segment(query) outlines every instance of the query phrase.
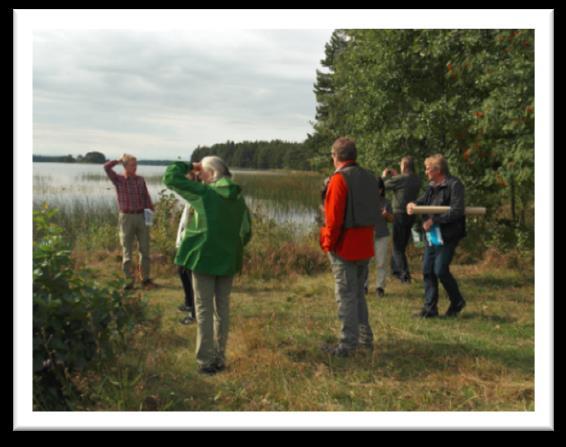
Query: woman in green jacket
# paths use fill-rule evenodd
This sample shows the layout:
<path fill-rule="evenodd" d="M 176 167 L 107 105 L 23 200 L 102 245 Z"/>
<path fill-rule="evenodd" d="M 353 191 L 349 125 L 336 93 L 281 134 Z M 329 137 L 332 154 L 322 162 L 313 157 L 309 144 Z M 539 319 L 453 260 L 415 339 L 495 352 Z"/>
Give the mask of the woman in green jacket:
<path fill-rule="evenodd" d="M 164 184 L 190 203 L 195 213 L 186 229 L 174 262 L 192 271 L 197 321 L 198 325 L 196 349 L 196 357 L 202 373 L 215 374 L 225 368 L 225 353 L 229 324 L 229 299 L 234 275 L 242 269 L 243 248 L 251 239 L 251 220 L 240 187 L 231 180 L 231 173 L 223 160 L 218 157 L 210 156 L 205 158 L 199 163 L 175 162 L 167 168 L 163 180 Z M 186 176 L 190 172 L 195 172 L 204 183 L 189 180 Z"/>

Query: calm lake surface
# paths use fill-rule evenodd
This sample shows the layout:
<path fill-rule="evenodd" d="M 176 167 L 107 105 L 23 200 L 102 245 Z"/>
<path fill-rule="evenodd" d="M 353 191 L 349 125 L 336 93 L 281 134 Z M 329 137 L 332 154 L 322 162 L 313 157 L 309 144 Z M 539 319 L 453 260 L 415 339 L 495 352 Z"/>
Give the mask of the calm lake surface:
<path fill-rule="evenodd" d="M 314 225 L 320 198 L 323 176 L 310 173 L 270 171 L 232 170 L 235 181 L 242 186 L 247 204 L 254 211 L 281 224 L 292 224 L 301 229 L 308 230 Z M 50 207 L 71 208 L 79 203 L 82 207 L 113 206 L 117 209 L 115 188 L 106 175 L 102 165 L 94 164 L 43 163 L 33 163 L 33 200 L 35 209 L 47 201 Z M 167 166 L 158 166 L 138 165 L 137 173 L 145 178 L 152 200 L 157 203 L 161 191 L 171 192 L 160 182 Z M 115 172 L 122 173 L 122 166 L 115 166 Z M 183 201 L 179 197 L 179 206 Z"/>

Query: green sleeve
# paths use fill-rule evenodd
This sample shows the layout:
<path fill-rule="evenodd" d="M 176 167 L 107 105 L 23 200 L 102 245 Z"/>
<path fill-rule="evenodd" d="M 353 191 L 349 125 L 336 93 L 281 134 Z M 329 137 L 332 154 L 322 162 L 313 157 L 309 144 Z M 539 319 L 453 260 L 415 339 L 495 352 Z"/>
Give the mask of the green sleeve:
<path fill-rule="evenodd" d="M 252 235 L 252 229 L 251 216 L 248 208 L 246 206 L 245 210 L 241 228 L 240 232 L 240 236 L 242 240 L 244 246 L 248 244 L 251 239 Z"/>
<path fill-rule="evenodd" d="M 177 193 L 186 200 L 190 202 L 197 200 L 206 193 L 208 187 L 204 184 L 187 179 L 186 175 L 192 168 L 192 163 L 176 162 L 167 167 L 163 178 L 163 182 L 166 187 Z"/>

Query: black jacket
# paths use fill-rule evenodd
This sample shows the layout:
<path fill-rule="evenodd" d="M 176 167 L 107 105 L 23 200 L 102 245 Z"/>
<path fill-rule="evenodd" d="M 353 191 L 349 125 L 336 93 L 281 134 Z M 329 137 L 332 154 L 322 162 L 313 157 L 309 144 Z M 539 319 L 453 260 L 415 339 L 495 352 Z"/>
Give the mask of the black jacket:
<path fill-rule="evenodd" d="M 465 205 L 465 190 L 463 184 L 458 178 L 451 176 L 447 176 L 443 182 L 439 185 L 430 184 L 424 195 L 415 202 L 417 205 L 436 206 L 450 206 L 450 210 L 448 213 L 432 215 L 423 215 L 423 219 L 426 220 L 431 216 L 434 224 L 439 224 L 443 239 L 446 243 L 455 242 L 466 236 Z"/>
<path fill-rule="evenodd" d="M 399 213 L 406 214 L 406 206 L 409 202 L 413 202 L 418 196 L 419 192 L 421 189 L 421 181 L 419 177 L 413 174 L 403 175 L 394 176 L 394 177 L 384 179 L 384 186 L 387 191 L 393 191 L 393 196 L 392 205 L 394 213 Z"/>

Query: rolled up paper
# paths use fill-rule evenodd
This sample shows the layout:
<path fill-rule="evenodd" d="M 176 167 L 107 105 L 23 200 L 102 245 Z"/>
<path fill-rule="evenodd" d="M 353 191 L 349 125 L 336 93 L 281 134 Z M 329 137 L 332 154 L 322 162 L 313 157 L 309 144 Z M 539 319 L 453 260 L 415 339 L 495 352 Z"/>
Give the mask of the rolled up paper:
<path fill-rule="evenodd" d="M 450 208 L 449 206 L 416 206 L 412 209 L 414 214 L 443 214 L 449 212 Z M 486 207 L 465 207 L 465 215 L 486 215 Z"/>

